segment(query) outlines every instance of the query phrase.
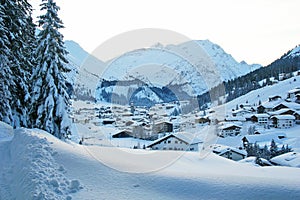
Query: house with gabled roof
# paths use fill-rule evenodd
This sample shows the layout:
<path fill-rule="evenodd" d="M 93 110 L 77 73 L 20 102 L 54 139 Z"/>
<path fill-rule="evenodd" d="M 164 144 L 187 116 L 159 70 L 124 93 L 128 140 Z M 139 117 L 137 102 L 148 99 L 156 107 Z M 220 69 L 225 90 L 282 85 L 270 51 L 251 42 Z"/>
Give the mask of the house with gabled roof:
<path fill-rule="evenodd" d="M 282 110 L 280 109 L 286 108 L 296 110 L 300 110 L 300 104 L 299 104 L 292 102 L 288 102 L 284 101 L 278 104 L 273 107 L 273 111 Z"/>
<path fill-rule="evenodd" d="M 120 130 L 116 132 L 111 135 L 113 139 L 114 138 L 129 138 L 133 137 L 133 135 L 132 131 L 126 130 Z"/>
<path fill-rule="evenodd" d="M 295 110 L 288 108 L 282 108 L 282 109 L 275 111 L 267 113 L 271 115 L 271 116 L 278 115 L 293 115 L 295 112 Z"/>
<path fill-rule="evenodd" d="M 240 109 L 232 111 L 232 114 L 234 117 L 239 116 L 243 116 L 247 114 L 250 114 L 252 112 L 250 110 L 244 109 Z"/>
<path fill-rule="evenodd" d="M 277 116 L 272 116 L 271 119 L 274 127 L 277 128 L 290 128 L 294 126 L 295 124 L 295 116 L 291 115 L 275 115 Z"/>
<path fill-rule="evenodd" d="M 153 133 L 157 134 L 160 133 L 166 133 L 173 132 L 173 123 L 168 121 L 160 121 L 155 123 L 154 122 L 152 129 L 153 127 Z"/>
<path fill-rule="evenodd" d="M 292 99 L 296 98 L 296 95 L 299 94 L 300 94 L 300 88 L 297 88 L 293 89 L 289 91 L 288 92 L 287 97 L 288 99 Z"/>
<path fill-rule="evenodd" d="M 284 100 L 279 99 L 278 100 L 268 101 L 264 102 L 260 105 L 257 107 L 257 113 L 259 114 L 263 113 L 272 112 L 274 107 L 275 106 L 281 103 Z"/>
<path fill-rule="evenodd" d="M 268 100 L 270 101 L 268 102 L 276 101 L 281 99 L 283 98 L 279 95 L 271 95 L 273 96 L 269 96 Z"/>
<path fill-rule="evenodd" d="M 255 114 L 251 116 L 251 121 L 256 123 L 261 126 L 264 126 L 269 124 L 269 116 L 270 118 L 269 114 L 263 113 L 261 114 Z"/>
<path fill-rule="evenodd" d="M 147 148 L 151 148 L 153 150 L 166 150 L 185 151 L 198 151 L 199 149 L 199 145 L 203 143 L 203 142 L 194 135 L 190 133 L 182 132 L 178 132 L 180 133 L 172 133 L 156 140 L 151 143 L 151 144 L 147 146 Z"/>
<path fill-rule="evenodd" d="M 218 134 L 219 137 L 236 136 L 239 135 L 242 127 L 236 124 L 231 123 L 227 123 L 223 125 L 219 128 L 220 132 Z"/>
<path fill-rule="evenodd" d="M 212 145 L 209 147 L 213 150 L 211 151 L 216 154 L 225 158 L 230 159 L 236 161 L 238 161 L 244 159 L 246 156 L 247 158 L 247 152 L 243 149 L 238 149 L 236 148 L 223 145 L 215 144 L 216 145 Z"/>

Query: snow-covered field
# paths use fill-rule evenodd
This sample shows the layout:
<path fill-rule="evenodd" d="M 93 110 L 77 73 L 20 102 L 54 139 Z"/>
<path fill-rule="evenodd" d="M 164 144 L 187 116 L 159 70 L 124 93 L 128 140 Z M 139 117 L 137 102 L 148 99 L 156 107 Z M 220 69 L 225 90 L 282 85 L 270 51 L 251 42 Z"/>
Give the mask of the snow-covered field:
<path fill-rule="evenodd" d="M 282 167 L 259 167 L 235 162 L 218 156 L 214 154 L 209 154 L 205 158 L 201 158 L 199 153 L 191 152 L 180 154 L 171 151 L 159 152 L 153 152 L 130 149 L 122 149 L 110 147 L 90 146 L 83 146 L 70 142 L 63 142 L 43 131 L 38 130 L 20 129 L 14 130 L 1 122 L 0 127 L 0 155 L 1 159 L 0 166 L 0 199 L 284 199 L 300 199 L 300 168 Z M 129 171 L 142 172 L 138 170 L 151 166 L 152 172 L 142 173 L 128 173 L 123 171 Z M 128 160 L 124 155 L 130 155 Z"/>

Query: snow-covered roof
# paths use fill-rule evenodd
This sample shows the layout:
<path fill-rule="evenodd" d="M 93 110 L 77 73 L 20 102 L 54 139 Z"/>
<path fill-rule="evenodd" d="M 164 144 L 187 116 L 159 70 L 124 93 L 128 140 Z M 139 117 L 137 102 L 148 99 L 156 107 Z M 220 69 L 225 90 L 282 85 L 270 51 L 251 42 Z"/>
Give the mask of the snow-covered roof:
<path fill-rule="evenodd" d="M 269 116 L 269 114 L 261 113 L 263 114 L 256 114 L 252 115 L 258 118 L 268 118 Z"/>
<path fill-rule="evenodd" d="M 277 143 L 281 143 L 282 142 L 280 138 L 279 140 L 279 137 L 285 138 L 286 136 L 286 134 L 284 133 L 265 133 L 267 134 L 252 135 L 248 135 L 244 136 L 248 141 L 250 143 L 256 143 L 267 142 L 271 142 L 273 138 L 273 140 Z"/>
<path fill-rule="evenodd" d="M 230 151 L 232 151 L 245 156 L 247 155 L 247 152 L 245 150 L 239 149 L 233 147 L 217 144 L 213 145 L 210 146 L 210 147 L 213 151 L 214 152 L 218 154 L 218 155 L 222 155 L 227 152 Z"/>
<path fill-rule="evenodd" d="M 268 99 L 281 98 L 281 96 L 279 95 L 272 95 L 268 97 L 270 98 Z"/>
<path fill-rule="evenodd" d="M 278 165 L 287 166 L 296 167 L 300 167 L 300 154 L 296 152 L 288 152 L 290 153 L 286 153 L 275 157 L 271 159 L 271 163 L 272 162 Z"/>
<path fill-rule="evenodd" d="M 258 166 L 260 165 L 256 164 L 256 161 L 257 157 L 251 156 L 249 157 L 248 157 L 237 162 L 242 163 L 249 164 L 254 166 Z M 266 166 L 272 166 L 272 163 L 271 163 L 267 160 L 263 158 L 260 158 L 261 162 Z"/>
<path fill-rule="evenodd" d="M 152 144 L 148 145 L 148 147 L 152 147 L 152 146 L 161 142 L 162 141 L 166 140 L 171 137 L 174 137 L 185 142 L 190 145 L 192 144 L 201 143 L 203 142 L 193 134 L 185 132 L 179 132 L 177 133 L 172 133 L 156 140 L 151 143 Z"/>
<path fill-rule="evenodd" d="M 284 101 L 281 99 L 277 99 L 279 100 L 271 101 L 272 102 L 268 101 L 264 102 L 259 106 L 263 106 L 262 107 L 271 109 L 272 108 L 275 106 L 276 106 L 282 102 Z"/>
<path fill-rule="evenodd" d="M 295 110 L 288 108 L 284 108 L 276 111 L 270 112 L 268 113 L 271 115 L 281 115 L 281 114 L 286 112 L 291 111 L 295 112 Z"/>
<path fill-rule="evenodd" d="M 235 116 L 237 117 L 231 116 L 229 116 L 224 119 L 227 121 L 246 121 L 246 118 L 242 116 Z"/>
<path fill-rule="evenodd" d="M 287 106 L 285 107 L 289 108 L 297 110 L 300 110 L 300 104 L 293 102 L 288 102 L 284 101 L 274 106 L 273 108 L 278 107 L 276 106 L 282 105 Z"/>
<path fill-rule="evenodd" d="M 300 92 L 300 89 L 298 88 L 293 89 L 288 91 L 289 94 L 296 93 Z"/>
<path fill-rule="evenodd" d="M 295 116 L 291 115 L 277 115 L 270 118 L 275 118 L 279 120 L 295 120 Z"/>
<path fill-rule="evenodd" d="M 239 109 L 237 110 L 232 111 L 233 114 L 242 113 L 248 113 L 252 112 L 247 109 Z"/>
<path fill-rule="evenodd" d="M 241 128 L 243 127 L 236 124 L 231 123 L 227 123 L 223 125 L 219 128 L 222 129 L 227 129 L 236 127 L 237 128 Z"/>

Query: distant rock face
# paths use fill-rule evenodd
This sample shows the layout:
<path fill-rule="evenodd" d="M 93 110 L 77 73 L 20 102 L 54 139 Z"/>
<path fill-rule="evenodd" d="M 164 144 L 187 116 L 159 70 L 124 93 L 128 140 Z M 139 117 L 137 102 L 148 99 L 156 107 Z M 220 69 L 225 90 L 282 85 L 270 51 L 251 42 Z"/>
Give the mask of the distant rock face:
<path fill-rule="evenodd" d="M 207 40 L 203 41 L 192 41 L 177 45 L 159 46 L 135 50 L 124 54 L 107 63 L 106 69 L 102 74 L 96 90 L 96 99 L 99 101 L 107 101 L 116 103 L 127 104 L 131 102 L 148 106 L 157 103 L 179 100 L 186 100 L 207 92 L 209 88 L 216 86 L 224 81 L 230 80 L 248 73 L 262 66 L 259 65 L 249 65 L 244 62 L 239 63 L 236 61 L 219 46 Z"/>

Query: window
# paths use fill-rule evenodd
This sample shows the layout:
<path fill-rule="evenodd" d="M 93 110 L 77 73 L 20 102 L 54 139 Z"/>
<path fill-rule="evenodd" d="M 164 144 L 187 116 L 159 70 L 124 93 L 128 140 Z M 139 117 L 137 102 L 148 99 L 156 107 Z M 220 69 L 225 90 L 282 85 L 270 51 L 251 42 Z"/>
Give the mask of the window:
<path fill-rule="evenodd" d="M 169 141 L 168 139 L 168 143 L 171 143 L 170 139 Z"/>
<path fill-rule="evenodd" d="M 163 142 L 166 144 L 166 141 Z"/>
<path fill-rule="evenodd" d="M 178 144 L 178 141 L 176 139 L 175 144 Z"/>

